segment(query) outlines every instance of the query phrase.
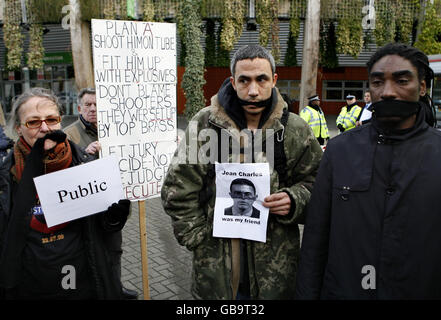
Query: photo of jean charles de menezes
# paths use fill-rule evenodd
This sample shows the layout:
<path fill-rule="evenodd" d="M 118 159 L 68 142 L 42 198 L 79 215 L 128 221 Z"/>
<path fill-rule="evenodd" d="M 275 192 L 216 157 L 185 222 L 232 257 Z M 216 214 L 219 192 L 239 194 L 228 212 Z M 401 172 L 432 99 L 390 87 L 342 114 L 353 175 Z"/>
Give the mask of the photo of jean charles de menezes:
<path fill-rule="evenodd" d="M 260 211 L 253 206 L 253 204 L 257 198 L 256 189 L 254 185 L 250 180 L 241 178 L 237 178 L 232 181 L 230 185 L 230 192 L 229 194 L 233 200 L 233 205 L 225 209 L 224 215 L 242 216 L 254 218 L 260 219 Z"/>

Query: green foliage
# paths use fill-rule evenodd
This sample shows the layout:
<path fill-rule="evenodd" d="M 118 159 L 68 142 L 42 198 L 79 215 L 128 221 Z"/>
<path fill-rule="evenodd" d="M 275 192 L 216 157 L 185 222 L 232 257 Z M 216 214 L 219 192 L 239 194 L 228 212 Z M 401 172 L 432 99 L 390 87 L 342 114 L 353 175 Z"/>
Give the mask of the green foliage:
<path fill-rule="evenodd" d="M 321 33 L 320 40 L 320 58 L 319 62 L 323 67 L 330 68 L 334 68 L 338 67 L 338 58 L 336 50 L 336 43 L 337 39 L 336 38 L 334 22 L 331 21 L 328 28 L 323 24 L 320 33 Z"/>
<path fill-rule="evenodd" d="M 280 62 L 280 51 L 279 28 L 278 11 L 279 5 L 278 0 L 261 0 L 256 2 L 256 21 L 259 25 L 259 44 L 264 47 L 267 47 L 269 40 L 269 35 L 271 35 L 271 52 L 277 64 Z"/>
<path fill-rule="evenodd" d="M 95 0 L 80 0 L 80 8 L 81 12 L 82 20 L 86 21 L 90 21 L 92 19 L 107 19 L 128 20 L 133 19 L 127 16 L 127 0 L 103 0 L 99 2 Z"/>
<path fill-rule="evenodd" d="M 256 6 L 256 21 L 259 25 L 259 44 L 264 47 L 268 46 L 269 37 L 270 29 L 271 31 L 272 16 L 270 8 L 271 8 L 271 4 L 270 0 L 260 0 L 262 1 L 257 1 Z"/>
<path fill-rule="evenodd" d="M 290 31 L 287 45 L 287 49 L 285 57 L 284 65 L 287 66 L 296 66 L 297 64 L 297 57 L 296 44 L 297 38 L 294 37 L 291 31 Z"/>
<path fill-rule="evenodd" d="M 217 59 L 216 65 L 219 67 L 229 67 L 230 65 L 230 61 L 229 50 L 224 49 L 221 44 L 221 35 L 223 26 L 222 22 L 221 24 L 216 35 L 217 50 L 217 54 L 216 61 Z"/>
<path fill-rule="evenodd" d="M 150 21 L 148 22 L 154 21 L 155 11 L 153 0 L 145 0 L 141 3 L 143 3 L 143 20 L 146 21 Z"/>
<path fill-rule="evenodd" d="M 422 26 L 421 32 L 418 37 L 414 45 L 414 46 L 418 48 L 428 55 L 433 54 L 437 54 L 441 53 L 441 16 L 436 12 L 436 7 L 441 5 L 441 0 L 435 0 L 433 5 L 429 3 L 427 3 L 425 19 Z"/>
<path fill-rule="evenodd" d="M 383 10 L 376 11 L 375 27 L 374 34 L 376 41 L 377 46 L 380 47 L 390 42 L 394 42 L 395 38 L 396 26 L 396 18 L 395 13 L 392 7 L 390 7 L 388 0 L 377 0 L 378 5 L 385 9 Z"/>
<path fill-rule="evenodd" d="M 21 10 L 19 2 L 12 0 L 5 0 L 4 15 L 3 38 L 7 53 L 6 60 L 6 65 L 8 70 L 19 70 L 21 66 L 21 62 L 23 49 L 23 41 L 24 37 L 21 31 L 20 25 L 21 19 Z"/>
<path fill-rule="evenodd" d="M 69 0 L 49 0 L 51 1 L 43 0 L 29 0 L 27 6 L 32 8 L 32 15 L 34 15 L 35 19 L 34 21 L 42 23 L 60 23 L 63 17 L 62 7 L 69 4 Z"/>
<path fill-rule="evenodd" d="M 204 53 L 199 40 L 202 35 L 200 25 L 201 27 L 201 19 L 199 15 L 199 0 L 182 0 L 182 19 L 181 23 L 184 31 L 183 37 L 183 41 L 186 47 L 187 53 L 185 60 L 185 64 L 186 68 L 183 76 L 182 85 L 186 98 L 185 113 L 187 119 L 191 119 L 197 112 L 205 106 L 205 99 L 203 93 L 203 87 L 205 83 L 204 74 Z"/>
<path fill-rule="evenodd" d="M 23 49 L 22 45 L 24 37 L 21 32 L 19 25 L 9 23 L 5 22 L 3 27 L 4 35 L 4 42 L 7 49 L 7 70 L 19 70 L 21 67 L 21 61 Z"/>
<path fill-rule="evenodd" d="M 89 21 L 94 18 L 102 18 L 101 13 L 102 15 L 102 8 L 98 5 L 96 0 L 80 0 L 80 7 L 82 20 L 87 21 Z"/>
<path fill-rule="evenodd" d="M 297 66 L 297 55 L 296 46 L 297 40 L 300 34 L 300 21 L 298 9 L 300 9 L 296 5 L 295 1 L 291 1 L 290 12 L 291 17 L 290 18 L 290 29 L 286 53 L 285 58 L 285 63 L 284 61 L 285 66 Z"/>
<path fill-rule="evenodd" d="M 243 0 L 223 0 L 223 13 L 222 20 L 223 26 L 221 36 L 221 46 L 226 50 L 230 51 L 233 49 L 235 42 L 241 37 L 244 22 L 245 12 L 245 4 Z"/>
<path fill-rule="evenodd" d="M 361 23 L 361 20 L 356 19 L 353 17 L 348 17 L 346 18 L 341 18 L 338 23 L 336 34 L 337 38 L 336 45 L 337 43 L 337 51 L 340 53 L 350 55 L 355 58 L 357 58 L 361 51 L 363 47 L 363 31 Z"/>
<path fill-rule="evenodd" d="M 273 56 L 276 63 L 277 65 L 280 61 L 280 47 L 279 32 L 280 30 L 278 16 L 278 0 L 271 0 L 271 5 L 270 10 L 272 22 L 271 25 L 271 41 L 272 39 L 271 45 L 272 49 L 271 52 Z"/>
<path fill-rule="evenodd" d="M 413 18 L 413 14 L 410 10 L 406 10 L 402 7 L 402 2 L 398 2 L 398 6 L 397 11 L 401 12 L 401 15 L 399 19 L 397 19 L 396 26 L 396 32 L 395 39 L 397 42 L 408 43 L 410 42 L 410 38 L 411 38 L 414 19 Z"/>
<path fill-rule="evenodd" d="M 291 15 L 290 24 L 290 32 L 292 37 L 296 39 L 299 37 L 300 33 L 300 18 L 292 16 Z"/>
<path fill-rule="evenodd" d="M 186 48 L 185 41 L 184 43 L 185 32 L 183 24 L 183 21 L 182 8 L 179 8 L 176 18 L 177 32 L 178 36 L 179 35 L 181 47 L 180 45 L 179 60 L 181 66 L 185 66 Z"/>
<path fill-rule="evenodd" d="M 214 19 L 208 19 L 206 20 L 205 31 L 206 36 L 205 41 L 205 65 L 206 67 L 211 66 L 215 66 L 216 64 L 216 42 L 215 27 L 215 23 Z"/>
<path fill-rule="evenodd" d="M 388 0 L 376 0 L 376 11 L 375 28 L 373 32 L 377 46 L 383 46 L 388 43 L 393 42 L 397 42 L 410 43 L 414 22 L 414 18 L 418 13 L 420 9 L 419 1 L 417 0 L 396 1 Z"/>
<path fill-rule="evenodd" d="M 29 36 L 30 40 L 29 48 L 27 57 L 28 57 L 27 63 L 30 69 L 42 69 L 44 65 L 43 56 L 44 58 L 43 35 L 43 28 L 41 24 L 35 24 L 35 23 L 31 25 L 30 30 Z"/>

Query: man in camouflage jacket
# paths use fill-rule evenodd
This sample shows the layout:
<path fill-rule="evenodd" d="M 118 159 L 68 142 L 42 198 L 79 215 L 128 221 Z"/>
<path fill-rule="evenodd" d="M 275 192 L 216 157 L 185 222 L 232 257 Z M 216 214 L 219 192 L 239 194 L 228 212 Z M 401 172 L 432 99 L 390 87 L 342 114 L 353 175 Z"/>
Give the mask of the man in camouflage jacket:
<path fill-rule="evenodd" d="M 166 213 L 171 216 L 175 235 L 179 243 L 193 252 L 192 294 L 197 299 L 293 299 L 294 288 L 299 250 L 299 233 L 298 224 L 304 220 L 304 209 L 309 199 L 322 153 L 321 148 L 308 125 L 298 115 L 290 114 L 285 128 L 280 121 L 284 110 L 287 106 L 275 86 L 277 78 L 274 59 L 266 49 L 256 45 L 240 48 L 234 56 L 231 65 L 232 77 L 225 81 L 217 95 L 212 98 L 210 106 L 200 111 L 191 121 L 174 157 L 163 186 L 161 195 Z M 212 236 L 215 199 L 215 180 L 212 174 L 215 158 L 208 161 L 191 162 L 191 158 L 198 154 L 191 149 L 192 143 L 197 143 L 198 151 L 203 143 L 197 140 L 197 133 L 207 128 L 228 133 L 232 139 L 239 139 L 242 148 L 247 142 L 239 138 L 239 131 L 248 129 L 252 132 L 254 144 L 271 139 L 284 136 L 284 149 L 286 157 L 285 186 L 281 186 L 278 173 L 270 166 L 271 195 L 265 198 L 263 205 L 269 209 L 266 243 L 242 239 L 216 238 Z M 265 151 L 254 153 L 252 162 L 270 162 Z M 240 162 L 246 162 L 243 152 L 240 156 Z"/>

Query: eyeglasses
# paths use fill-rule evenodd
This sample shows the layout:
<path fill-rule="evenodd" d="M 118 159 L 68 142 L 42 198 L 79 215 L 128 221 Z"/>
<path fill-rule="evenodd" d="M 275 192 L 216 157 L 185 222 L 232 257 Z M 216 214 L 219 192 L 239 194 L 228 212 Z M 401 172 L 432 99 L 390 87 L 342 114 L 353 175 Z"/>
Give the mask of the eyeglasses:
<path fill-rule="evenodd" d="M 24 123 L 20 123 L 26 126 L 28 128 L 40 128 L 43 122 L 45 122 L 47 126 L 53 126 L 61 122 L 61 116 L 57 116 L 59 117 L 51 117 L 44 119 L 37 119 L 29 120 Z"/>
<path fill-rule="evenodd" d="M 240 192 L 234 191 L 231 193 L 231 197 L 234 198 L 249 199 L 247 200 L 255 199 L 255 195 L 249 192 Z"/>

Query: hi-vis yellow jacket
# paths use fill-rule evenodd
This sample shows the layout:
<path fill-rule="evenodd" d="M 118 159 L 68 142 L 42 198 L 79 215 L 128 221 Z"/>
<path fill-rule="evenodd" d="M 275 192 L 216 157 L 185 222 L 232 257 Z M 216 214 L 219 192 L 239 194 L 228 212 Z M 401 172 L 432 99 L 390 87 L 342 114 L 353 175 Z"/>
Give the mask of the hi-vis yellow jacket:
<path fill-rule="evenodd" d="M 305 120 L 311 128 L 316 138 L 320 137 L 326 139 L 330 137 L 326 121 L 324 114 L 322 110 L 318 111 L 310 106 L 305 106 L 301 111 L 299 115 L 303 120 Z"/>
<path fill-rule="evenodd" d="M 344 106 L 341 110 L 341 111 L 336 121 L 337 127 L 341 124 L 345 130 L 343 131 L 347 131 L 356 127 L 356 122 L 362 110 L 362 108 L 355 104 L 351 105 L 348 112 L 348 106 Z"/>

